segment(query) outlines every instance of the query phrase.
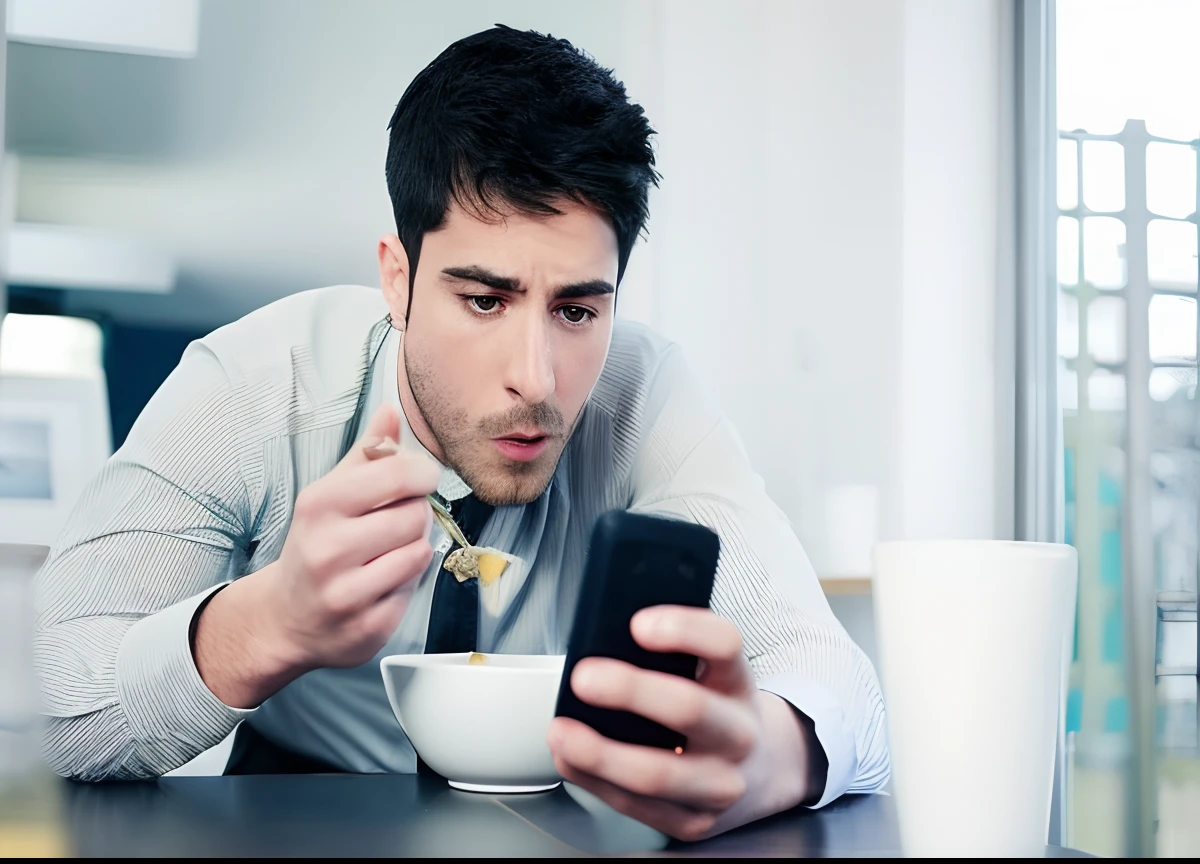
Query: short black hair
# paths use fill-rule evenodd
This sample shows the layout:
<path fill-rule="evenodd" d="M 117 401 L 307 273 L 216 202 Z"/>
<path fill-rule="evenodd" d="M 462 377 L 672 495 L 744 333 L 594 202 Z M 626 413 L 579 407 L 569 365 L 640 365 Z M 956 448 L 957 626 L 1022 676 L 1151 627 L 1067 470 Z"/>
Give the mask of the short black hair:
<path fill-rule="evenodd" d="M 610 219 L 618 241 L 618 283 L 634 244 L 648 219 L 648 190 L 659 179 L 650 138 L 654 133 L 641 106 L 629 101 L 623 84 L 608 70 L 564 39 L 499 25 L 453 43 L 413 79 L 400 100 L 391 119 L 386 174 L 398 235 L 409 257 L 411 291 L 424 234 L 442 226 L 452 201 L 485 219 L 515 212 L 533 215 L 557 215 L 554 202 L 569 198 L 596 208 Z"/>

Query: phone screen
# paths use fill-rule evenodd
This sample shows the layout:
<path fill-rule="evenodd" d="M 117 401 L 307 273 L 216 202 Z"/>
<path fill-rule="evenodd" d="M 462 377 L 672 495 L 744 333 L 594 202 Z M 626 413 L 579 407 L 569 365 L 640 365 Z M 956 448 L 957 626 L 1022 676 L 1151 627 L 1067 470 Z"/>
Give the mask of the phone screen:
<path fill-rule="evenodd" d="M 630 713 L 591 706 L 576 698 L 569 685 L 571 671 L 580 659 L 591 656 L 610 657 L 650 670 L 694 678 L 698 659 L 692 655 L 651 652 L 638 645 L 630 632 L 630 620 L 640 609 L 660 605 L 709 606 L 719 547 L 718 535 L 706 528 L 677 520 L 615 511 L 600 518 L 594 530 L 587 565 L 569 644 L 556 714 L 581 720 L 613 740 L 671 749 L 685 745 L 684 736 L 657 723 Z"/>

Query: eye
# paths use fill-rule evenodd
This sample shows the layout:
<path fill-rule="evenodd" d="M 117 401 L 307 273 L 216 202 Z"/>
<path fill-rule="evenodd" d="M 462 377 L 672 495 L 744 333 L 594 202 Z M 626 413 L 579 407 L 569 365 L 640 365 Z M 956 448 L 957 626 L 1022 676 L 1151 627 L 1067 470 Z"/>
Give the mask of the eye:
<path fill-rule="evenodd" d="M 559 308 L 559 313 L 568 324 L 579 325 L 587 322 L 593 315 L 592 311 L 584 307 L 571 305 Z"/>
<path fill-rule="evenodd" d="M 500 306 L 500 298 L 489 295 L 474 295 L 468 297 L 468 301 L 474 312 L 482 314 L 491 314 L 497 311 Z"/>

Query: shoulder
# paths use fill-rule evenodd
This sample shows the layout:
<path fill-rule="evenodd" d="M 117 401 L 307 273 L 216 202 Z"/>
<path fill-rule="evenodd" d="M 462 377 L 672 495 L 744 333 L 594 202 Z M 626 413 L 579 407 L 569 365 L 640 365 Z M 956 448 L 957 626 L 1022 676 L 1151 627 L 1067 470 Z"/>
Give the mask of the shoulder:
<path fill-rule="evenodd" d="M 233 387 L 290 382 L 298 376 L 307 379 L 305 383 L 333 396 L 360 378 L 372 328 L 384 320 L 388 310 L 380 291 L 362 286 L 340 285 L 301 292 L 282 298 L 214 331 L 198 342 L 220 363 Z"/>
<path fill-rule="evenodd" d="M 606 365 L 591 395 L 580 426 L 591 432 L 580 437 L 589 441 L 605 440 L 619 473 L 626 473 L 650 452 L 666 447 L 670 450 L 691 446 L 687 443 L 695 435 L 707 433 L 720 418 L 719 407 L 709 391 L 692 371 L 683 350 L 680 346 L 642 324 L 619 320 L 615 326 Z"/>
<path fill-rule="evenodd" d="M 643 324 L 617 318 L 604 368 L 591 395 L 590 404 L 608 415 L 615 417 L 623 413 L 641 410 L 660 366 L 680 351 L 678 346 Z"/>
<path fill-rule="evenodd" d="M 694 373 L 682 348 L 645 325 L 629 321 L 619 321 L 615 327 L 606 364 L 590 400 L 593 406 L 616 420 L 623 418 L 652 422 L 666 411 L 675 414 L 681 411 L 696 420 L 719 413 L 716 402 L 706 386 Z"/>

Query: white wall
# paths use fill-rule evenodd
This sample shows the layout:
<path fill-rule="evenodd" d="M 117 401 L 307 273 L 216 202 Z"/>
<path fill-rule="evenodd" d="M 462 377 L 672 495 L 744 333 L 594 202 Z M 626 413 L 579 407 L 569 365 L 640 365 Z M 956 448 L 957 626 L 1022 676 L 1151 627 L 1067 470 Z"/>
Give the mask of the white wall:
<path fill-rule="evenodd" d="M 7 33 L 10 40 L 35 44 L 167 56 L 192 56 L 196 49 L 199 0 L 104 0 L 103 4 L 91 0 L 7 0 Z"/>
<path fill-rule="evenodd" d="M 549 0 L 457 0 L 452 4 L 412 0 L 359 0 L 338 4 L 325 0 L 206 0 L 202 3 L 197 56 L 184 60 L 50 49 L 20 44 L 10 46 L 10 144 L 22 155 L 17 215 L 22 221 L 71 223 L 139 234 L 173 254 L 179 265 L 179 290 L 171 297 L 89 297 L 87 302 L 132 321 L 209 325 L 236 317 L 287 293 L 339 282 L 377 283 L 374 247 L 379 235 L 394 228 L 383 176 L 388 120 L 410 79 L 452 41 L 500 22 L 571 37 L 608 66 L 625 66 L 625 14 L 638 0 L 566 3 Z"/>
<path fill-rule="evenodd" d="M 997 400 L 997 312 L 1001 218 L 1001 160 L 1013 152 L 1002 144 L 1001 27 L 999 0 L 906 0 L 904 83 L 904 250 L 900 414 L 900 485 L 902 492 L 903 536 L 915 539 L 992 537 L 1003 520 L 996 502 L 1011 501 L 1012 476 L 997 476 L 997 465 L 1012 466 L 998 449 L 1008 440 L 998 433 Z"/>
<path fill-rule="evenodd" d="M 658 110 L 651 116 L 660 132 L 659 153 L 665 182 L 654 206 L 648 247 L 653 267 L 630 277 L 652 279 L 652 300 L 634 310 L 684 345 L 694 363 L 711 379 L 775 498 L 791 518 L 820 571 L 827 562 L 823 501 L 827 487 L 851 483 L 876 485 L 883 490 L 881 533 L 898 532 L 896 428 L 902 255 L 903 4 L 887 0 L 811 3 L 759 0 L 737 4 L 669 0 L 657 6 Z"/>
<path fill-rule="evenodd" d="M 204 0 L 196 59 L 166 60 L 12 46 L 10 136 L 22 149 L 18 217 L 139 232 L 177 256 L 181 277 L 175 297 L 96 298 L 128 319 L 213 323 L 295 290 L 343 281 L 374 282 L 374 240 L 392 227 L 382 170 L 389 112 L 411 77 L 450 41 L 498 21 L 566 36 L 618 71 L 658 129 L 663 188 L 653 194 L 649 242 L 636 248 L 619 303 L 621 313 L 652 323 L 683 344 L 697 367 L 710 379 L 774 496 L 792 520 L 820 572 L 834 569 L 823 505 L 829 488 L 852 483 L 880 488 L 879 536 L 988 536 L 999 522 L 994 378 L 996 273 L 999 0 L 608 0 L 565 4 L 543 0 L 463 0 L 454 4 L 365 0 L 353 3 Z"/>

